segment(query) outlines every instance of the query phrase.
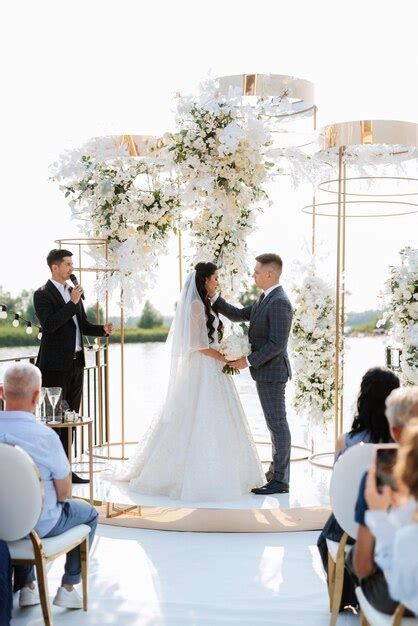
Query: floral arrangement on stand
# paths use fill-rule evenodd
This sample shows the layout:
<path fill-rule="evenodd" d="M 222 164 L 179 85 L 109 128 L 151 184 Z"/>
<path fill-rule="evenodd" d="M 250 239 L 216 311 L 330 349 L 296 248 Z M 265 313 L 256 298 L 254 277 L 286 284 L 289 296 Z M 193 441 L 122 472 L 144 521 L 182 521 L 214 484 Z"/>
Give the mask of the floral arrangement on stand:
<path fill-rule="evenodd" d="M 390 268 L 390 276 L 386 283 L 385 297 L 388 301 L 388 308 L 379 326 L 389 320 L 393 325 L 392 336 L 396 342 L 400 342 L 402 346 L 401 368 L 404 384 L 418 384 L 418 249 L 407 247 L 400 251 L 402 261 L 400 266 Z"/>
<path fill-rule="evenodd" d="M 179 97 L 176 118 L 179 132 L 165 134 L 164 140 L 168 160 L 176 170 L 182 190 L 183 203 L 192 210 L 191 227 L 196 259 L 200 261 L 215 261 L 220 267 L 220 273 L 224 294 L 230 294 L 236 290 L 237 283 L 247 271 L 247 255 L 246 237 L 254 229 L 256 214 L 269 199 L 263 188 L 273 164 L 266 156 L 271 140 L 266 121 L 259 106 L 243 105 L 241 98 L 232 94 L 225 97 L 220 95 L 216 81 L 208 80 L 201 85 L 200 93 L 190 97 Z"/>
<path fill-rule="evenodd" d="M 115 150 L 111 143 L 112 138 L 104 138 L 102 145 L 88 144 L 80 149 L 65 153 L 59 163 L 54 164 L 53 179 L 61 183 L 60 188 L 68 199 L 75 219 L 79 222 L 80 230 L 88 236 L 106 238 L 109 243 L 107 260 L 103 255 L 103 246 L 91 246 L 90 251 L 99 268 L 109 268 L 109 272 L 102 272 L 97 285 L 99 296 L 106 290 L 110 293 L 119 288 L 123 296 L 124 307 L 131 308 L 136 299 L 140 300 L 151 279 L 160 255 L 164 253 L 169 233 L 175 228 L 179 217 L 180 199 L 175 181 L 162 177 L 163 164 L 154 163 L 145 159 L 129 158 L 124 155 L 115 157 Z"/>
<path fill-rule="evenodd" d="M 324 432 L 334 416 L 335 394 L 335 319 L 336 309 L 335 294 L 331 286 L 316 274 L 315 260 L 313 257 L 308 265 L 302 268 L 304 277 L 299 285 L 292 287 L 295 295 L 295 311 L 291 335 L 291 343 L 293 354 L 295 393 L 293 402 L 295 409 L 307 416 L 310 430 L 320 427 Z"/>

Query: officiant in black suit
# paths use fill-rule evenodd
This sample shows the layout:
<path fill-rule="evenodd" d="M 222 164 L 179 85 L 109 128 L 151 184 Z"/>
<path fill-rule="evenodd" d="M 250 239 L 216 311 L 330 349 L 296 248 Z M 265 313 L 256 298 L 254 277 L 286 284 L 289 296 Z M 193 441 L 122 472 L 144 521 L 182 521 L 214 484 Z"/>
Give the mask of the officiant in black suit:
<path fill-rule="evenodd" d="M 52 249 L 47 256 L 47 263 L 51 271 L 51 278 L 34 293 L 34 307 L 42 329 L 42 339 L 36 363 L 42 374 L 42 385 L 46 387 L 62 387 L 62 400 L 67 402 L 71 410 L 79 412 L 83 389 L 85 360 L 83 340 L 83 335 L 102 337 L 112 334 L 114 330 L 112 323 L 101 325 L 92 324 L 88 321 L 82 302 L 83 289 L 80 285 L 72 287 L 67 284 L 73 271 L 72 252 L 64 249 Z M 57 429 L 67 456 L 68 454 L 67 429 Z M 89 482 L 73 473 L 73 483 Z"/>

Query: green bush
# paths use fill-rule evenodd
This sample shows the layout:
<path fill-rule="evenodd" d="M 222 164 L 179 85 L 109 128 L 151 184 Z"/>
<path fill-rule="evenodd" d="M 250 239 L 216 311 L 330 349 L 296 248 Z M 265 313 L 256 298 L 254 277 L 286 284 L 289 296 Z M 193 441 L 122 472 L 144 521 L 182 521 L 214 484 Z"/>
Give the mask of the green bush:
<path fill-rule="evenodd" d="M 0 347 L 11 347 L 30 346 L 39 347 L 40 342 L 37 338 L 37 333 L 35 328 L 32 335 L 27 335 L 23 328 L 14 328 L 9 326 L 7 327 L 0 327 Z M 125 329 L 125 343 L 163 342 L 166 340 L 169 328 L 163 327 L 158 327 L 150 329 L 128 328 Z M 120 330 L 110 337 L 110 343 L 120 343 Z M 90 343 L 93 343 L 93 339 L 89 337 Z"/>
<path fill-rule="evenodd" d="M 163 320 L 162 316 L 149 301 L 146 301 L 142 312 L 138 322 L 138 327 L 142 329 L 152 329 L 157 328 L 162 326 Z"/>

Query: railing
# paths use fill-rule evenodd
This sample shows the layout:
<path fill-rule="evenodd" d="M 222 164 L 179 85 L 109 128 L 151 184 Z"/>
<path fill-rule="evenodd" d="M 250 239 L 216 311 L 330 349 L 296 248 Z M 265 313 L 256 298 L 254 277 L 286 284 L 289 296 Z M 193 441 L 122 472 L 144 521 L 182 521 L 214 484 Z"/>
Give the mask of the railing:
<path fill-rule="evenodd" d="M 86 366 L 84 370 L 84 385 L 80 413 L 85 416 L 93 418 L 93 441 L 95 448 L 107 444 L 109 435 L 109 414 L 108 385 L 108 353 L 106 345 L 102 345 L 99 350 L 94 350 L 95 358 L 95 364 L 90 366 Z M 75 428 L 74 445 L 74 453 L 73 457 L 75 462 L 79 460 L 87 447 L 84 440 L 84 429 Z M 34 364 L 36 363 L 37 355 L 29 355 L 25 356 L 18 356 L 0 359 L 0 364 L 27 361 Z M 4 401 L 0 398 L 0 410 L 4 410 Z M 52 406 L 46 412 L 47 415 L 52 415 Z"/>

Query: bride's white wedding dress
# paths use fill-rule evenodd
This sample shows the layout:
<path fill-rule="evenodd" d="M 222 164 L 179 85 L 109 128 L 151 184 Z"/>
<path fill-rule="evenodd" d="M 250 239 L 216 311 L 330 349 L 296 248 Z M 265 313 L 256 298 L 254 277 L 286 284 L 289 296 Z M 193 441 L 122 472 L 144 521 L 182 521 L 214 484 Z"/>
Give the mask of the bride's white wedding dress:
<path fill-rule="evenodd" d="M 193 501 L 212 501 L 237 499 L 250 492 L 252 488 L 265 483 L 265 478 L 243 409 L 231 376 L 222 373 L 222 363 L 198 351 L 209 346 L 203 303 L 196 294 L 194 272 L 188 278 L 177 309 L 174 327 L 170 332 L 173 358 L 171 378 L 165 404 L 159 417 L 153 423 L 134 454 L 116 478 L 130 481 L 130 489 L 144 494 L 169 496 L 174 499 Z M 215 316 L 215 341 L 209 345 L 217 350 L 217 328 L 220 320 Z"/>

